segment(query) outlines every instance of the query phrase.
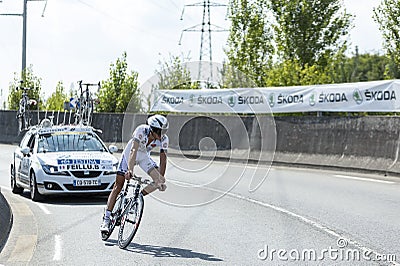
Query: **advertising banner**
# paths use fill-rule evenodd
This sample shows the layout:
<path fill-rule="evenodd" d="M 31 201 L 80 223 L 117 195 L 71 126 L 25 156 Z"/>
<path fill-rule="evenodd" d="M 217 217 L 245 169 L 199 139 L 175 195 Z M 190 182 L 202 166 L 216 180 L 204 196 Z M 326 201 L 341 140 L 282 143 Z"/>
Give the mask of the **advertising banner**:
<path fill-rule="evenodd" d="M 285 87 L 257 88 L 219 89 L 184 90 L 159 90 L 155 92 L 155 96 L 151 111 L 160 111 L 194 113 L 241 113 L 246 114 L 309 112 L 325 111 L 328 112 L 396 112 L 400 111 L 400 80 L 388 80 L 386 81 L 380 81 L 338 84 Z"/>

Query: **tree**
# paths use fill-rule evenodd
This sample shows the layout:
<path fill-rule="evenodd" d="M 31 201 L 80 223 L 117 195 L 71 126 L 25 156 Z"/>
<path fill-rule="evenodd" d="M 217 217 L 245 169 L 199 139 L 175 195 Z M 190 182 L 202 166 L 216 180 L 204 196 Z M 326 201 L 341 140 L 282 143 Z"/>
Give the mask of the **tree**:
<path fill-rule="evenodd" d="M 341 38 L 347 35 L 351 25 L 351 15 L 341 8 L 342 4 L 342 0 L 271 0 L 271 7 L 273 15 L 276 21 L 273 27 L 280 61 L 289 60 L 298 62 L 302 68 L 309 66 L 318 65 L 324 67 L 329 64 L 329 59 L 342 49 L 346 45 L 346 41 Z"/>
<path fill-rule="evenodd" d="M 366 54 L 357 55 L 353 57 L 348 59 L 351 65 L 355 65 L 357 66 L 352 72 L 351 78 L 347 82 L 371 81 L 377 80 L 381 80 L 385 79 L 385 75 L 389 62 L 388 57 L 377 54 L 364 53 Z"/>
<path fill-rule="evenodd" d="M 52 93 L 52 94 L 47 100 L 46 104 L 46 108 L 47 110 L 56 111 L 62 111 L 64 108 L 64 102 L 68 101 L 67 94 L 65 93 L 65 89 L 62 81 L 59 81 L 56 87 L 56 91 Z"/>
<path fill-rule="evenodd" d="M 230 3 L 230 13 L 229 17 L 231 21 L 230 31 L 227 43 L 228 47 L 225 51 L 228 59 L 228 63 L 229 67 L 225 70 L 228 80 L 224 83 L 231 84 L 239 83 L 243 85 L 243 79 L 234 81 L 238 71 L 244 74 L 247 78 L 251 80 L 259 86 L 263 85 L 266 70 L 270 68 L 274 51 L 272 34 L 266 14 L 267 10 L 266 0 L 257 0 L 253 1 L 243 0 L 232 0 Z"/>
<path fill-rule="evenodd" d="M 169 60 L 164 62 L 160 61 L 158 63 L 160 68 L 155 72 L 158 78 L 158 81 L 154 88 L 155 89 L 165 90 L 180 89 L 186 90 L 187 89 L 199 89 L 199 86 L 197 82 L 192 82 L 192 79 L 190 71 L 184 64 L 184 61 L 189 61 L 189 59 L 182 56 L 176 56 L 169 54 Z"/>
<path fill-rule="evenodd" d="M 320 66 L 316 65 L 308 66 L 309 65 L 301 66 L 300 61 L 292 60 L 287 60 L 276 64 L 268 73 L 268 78 L 266 81 L 266 86 L 293 86 L 304 85 L 323 84 L 332 83 L 333 79 L 327 67 L 324 68 Z"/>
<path fill-rule="evenodd" d="M 126 112 L 129 103 L 130 111 L 133 112 L 138 112 L 142 109 L 141 104 L 141 97 L 138 85 L 138 73 L 132 70 L 130 75 L 128 74 L 127 53 L 123 52 L 122 58 L 118 58 L 115 64 L 110 64 L 110 78 L 106 81 L 102 81 L 102 87 L 98 94 L 99 103 L 96 108 L 101 112 Z"/>
<path fill-rule="evenodd" d="M 355 52 L 349 57 L 342 54 L 335 59 L 328 69 L 331 74 L 330 74 L 333 78 L 333 82 L 337 83 L 358 82 L 380 80 L 391 78 L 387 74 L 389 68 L 391 63 L 387 56 L 376 53 L 369 53 L 359 54 L 357 46 Z"/>
<path fill-rule="evenodd" d="M 224 61 L 222 65 L 222 69 L 220 70 L 221 76 L 220 87 L 223 88 L 252 88 L 257 87 L 257 84 L 248 76 L 247 75 L 231 65 L 228 62 Z"/>
<path fill-rule="evenodd" d="M 22 80 L 22 86 L 29 88 L 28 95 L 30 99 L 36 100 L 37 104 L 39 105 L 34 108 L 43 109 L 44 102 L 43 101 L 43 95 L 41 95 L 41 79 L 33 74 L 33 68 L 31 64 L 23 73 L 24 80 Z M 13 110 L 17 110 L 19 107 L 19 103 L 22 96 L 22 90 L 16 89 L 21 86 L 21 82 L 19 74 L 14 73 L 14 81 L 9 85 L 8 105 L 9 109 Z M 30 107 L 33 108 L 33 106 Z"/>
<path fill-rule="evenodd" d="M 390 59 L 393 60 L 394 65 L 391 66 L 390 73 L 389 75 L 393 76 L 395 78 L 400 78 L 400 2 L 397 0 L 382 0 L 381 4 L 373 10 L 374 13 L 373 18 L 379 25 L 380 30 L 382 33 L 384 41 L 384 46 Z"/>

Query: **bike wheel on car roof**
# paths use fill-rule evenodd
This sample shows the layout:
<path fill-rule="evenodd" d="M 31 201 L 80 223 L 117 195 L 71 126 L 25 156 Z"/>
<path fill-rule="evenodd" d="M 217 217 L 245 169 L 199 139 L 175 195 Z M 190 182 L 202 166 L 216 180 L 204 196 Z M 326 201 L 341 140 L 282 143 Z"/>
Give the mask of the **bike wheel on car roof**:
<path fill-rule="evenodd" d="M 143 196 L 140 192 L 138 199 L 135 201 L 132 200 L 129 204 L 128 208 L 125 209 L 121 220 L 121 224 L 119 229 L 118 240 L 118 246 L 122 249 L 126 248 L 130 244 L 138 229 L 142 217 L 144 206 L 144 201 Z"/>

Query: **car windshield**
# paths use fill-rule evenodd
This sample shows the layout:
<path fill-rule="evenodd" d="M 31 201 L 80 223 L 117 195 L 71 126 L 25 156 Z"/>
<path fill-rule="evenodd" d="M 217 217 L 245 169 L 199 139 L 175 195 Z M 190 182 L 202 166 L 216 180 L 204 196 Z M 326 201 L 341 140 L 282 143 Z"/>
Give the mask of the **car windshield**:
<path fill-rule="evenodd" d="M 78 151 L 105 151 L 106 149 L 100 141 L 97 136 L 92 133 L 88 132 L 64 132 L 60 133 L 54 133 L 39 135 L 38 146 L 38 152 L 55 152 Z"/>

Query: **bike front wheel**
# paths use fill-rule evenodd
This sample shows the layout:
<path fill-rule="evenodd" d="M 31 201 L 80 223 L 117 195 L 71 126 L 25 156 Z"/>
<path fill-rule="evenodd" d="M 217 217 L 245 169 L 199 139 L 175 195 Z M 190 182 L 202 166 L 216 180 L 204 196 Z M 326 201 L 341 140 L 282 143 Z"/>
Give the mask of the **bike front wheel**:
<path fill-rule="evenodd" d="M 121 224 L 119 229 L 118 240 L 118 246 L 122 249 L 126 248 L 131 242 L 137 231 L 142 217 L 144 206 L 144 202 L 143 195 L 140 193 L 136 201 L 131 201 L 128 206 L 125 210 L 122 217 Z"/>
<path fill-rule="evenodd" d="M 120 193 L 117 198 L 113 209 L 110 216 L 109 231 L 107 232 L 101 232 L 101 237 L 103 241 L 106 241 L 111 235 L 116 225 L 117 226 L 118 226 L 120 221 L 120 214 L 122 210 L 123 206 L 122 205 L 124 198 L 123 194 L 121 193 Z"/>

